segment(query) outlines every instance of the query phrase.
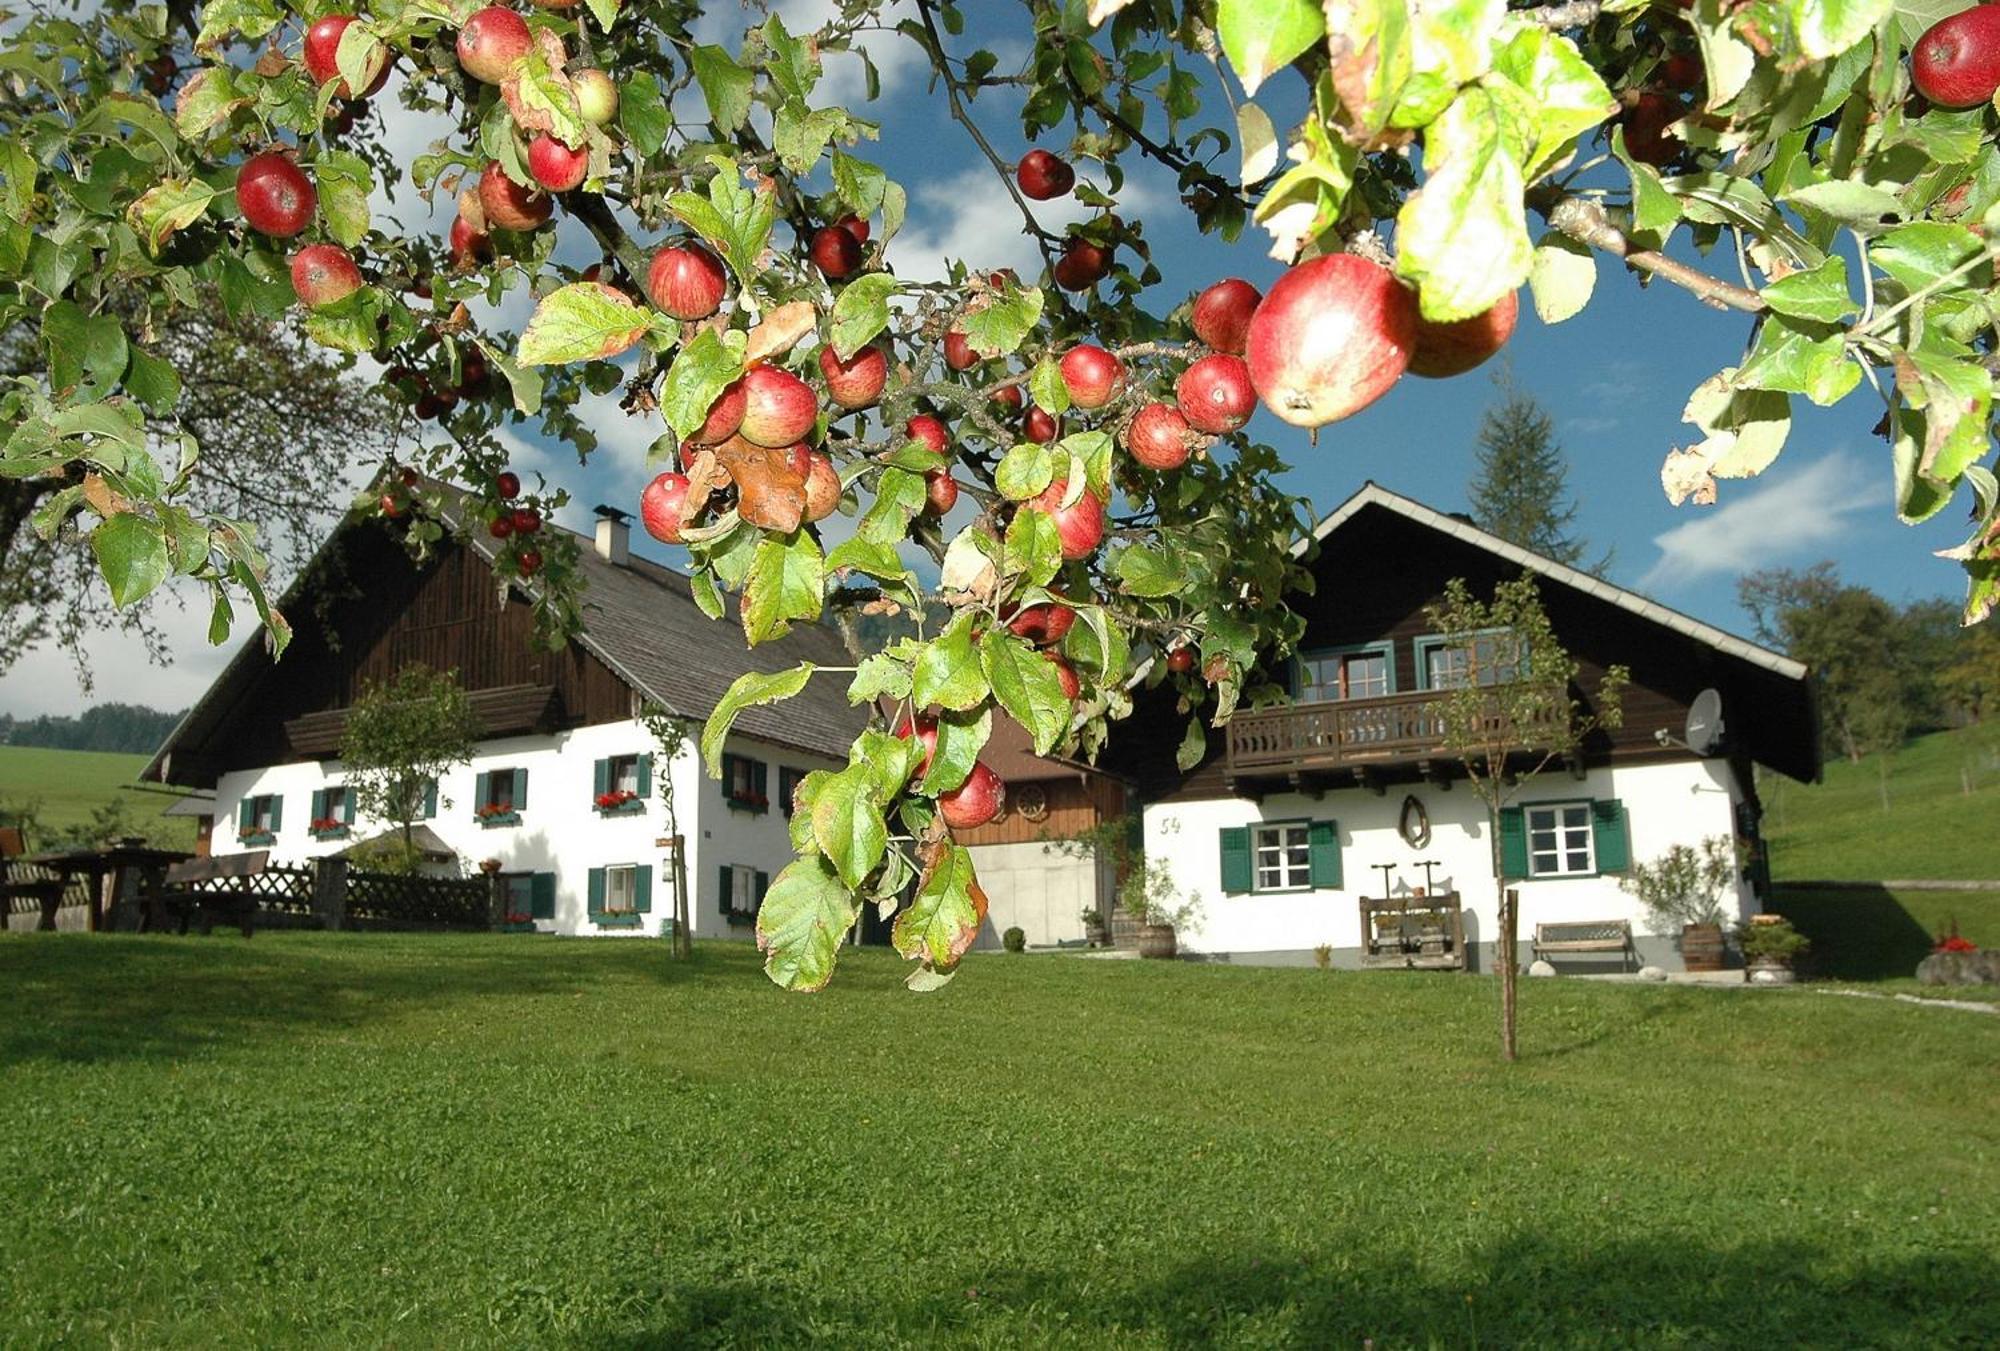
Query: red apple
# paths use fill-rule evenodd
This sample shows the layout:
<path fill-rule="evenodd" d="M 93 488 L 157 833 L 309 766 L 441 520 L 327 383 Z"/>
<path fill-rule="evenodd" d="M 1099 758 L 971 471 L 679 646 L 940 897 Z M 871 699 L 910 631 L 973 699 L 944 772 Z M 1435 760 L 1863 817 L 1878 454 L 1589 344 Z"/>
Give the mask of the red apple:
<path fill-rule="evenodd" d="M 1049 646 L 1060 642 L 1073 626 L 1076 618 L 1076 611 L 1068 606 L 1049 602 L 1039 602 L 1011 612 L 1003 611 L 1002 615 L 1009 632 L 1039 646 Z"/>
<path fill-rule="evenodd" d="M 1060 478 L 1053 481 L 1044 492 L 1024 504 L 1024 508 L 1047 513 L 1055 523 L 1061 544 L 1062 558 L 1072 561 L 1088 557 L 1102 542 L 1106 526 L 1105 506 L 1095 493 L 1085 488 L 1074 503 L 1062 505 L 1068 486 L 1066 480 Z"/>
<path fill-rule="evenodd" d="M 1926 30 L 1911 49 L 1911 76 L 1917 91 L 1933 104 L 1951 109 L 1976 107 L 1991 100 L 2000 85 L 2000 7 L 1985 4 L 1948 16 Z"/>
<path fill-rule="evenodd" d="M 1088 410 L 1095 410 L 1110 402 L 1117 393 L 1124 375 L 1123 363 L 1113 353 L 1093 344 L 1080 344 L 1065 353 L 1059 363 L 1060 373 L 1073 405 Z"/>
<path fill-rule="evenodd" d="M 1684 92 L 1694 90 L 1701 80 L 1702 66 L 1700 59 L 1691 53 L 1679 52 L 1668 56 L 1659 67 L 1662 84 L 1669 89 Z"/>
<path fill-rule="evenodd" d="M 1419 318 L 1416 343 L 1409 365 L 1410 374 L 1431 378 L 1443 378 L 1461 374 L 1482 364 L 1506 343 L 1514 331 L 1518 316 L 1518 297 L 1511 292 L 1485 312 L 1456 322 L 1435 322 Z"/>
<path fill-rule="evenodd" d="M 1136 461 L 1149 468 L 1162 471 L 1176 469 L 1185 463 L 1196 439 L 1184 417 L 1175 407 L 1162 402 L 1154 402 L 1143 407 L 1124 431 L 1125 445 Z"/>
<path fill-rule="evenodd" d="M 1643 92 L 1618 118 L 1624 129 L 1626 150 L 1633 160 L 1657 167 L 1669 165 L 1679 156 L 1684 147 L 1680 139 L 1666 129 L 1680 119 L 1687 110 L 1677 101 L 1655 92 Z"/>
<path fill-rule="evenodd" d="M 721 262 L 703 246 L 691 242 L 661 249 L 650 262 L 646 282 L 647 295 L 655 306 L 671 317 L 685 321 L 700 320 L 713 314 L 719 309 L 726 287 L 726 277 Z"/>
<path fill-rule="evenodd" d="M 485 392 L 489 374 L 485 358 L 477 348 L 468 348 L 460 357 L 460 378 L 456 388 L 462 397 L 470 397 Z"/>
<path fill-rule="evenodd" d="M 590 156 L 587 149 L 574 149 L 548 135 L 537 135 L 528 145 L 527 161 L 530 172 L 540 185 L 552 193 L 567 192 L 581 185 L 587 175 Z"/>
<path fill-rule="evenodd" d="M 1246 344 L 1247 365 L 1255 392 L 1272 412 L 1291 425 L 1313 428 L 1350 416 L 1383 395 L 1405 371 L 1416 340 L 1417 308 L 1415 294 L 1381 265 L 1353 254 L 1329 254 L 1292 267 L 1272 288 L 1253 316 Z"/>
<path fill-rule="evenodd" d="M 342 36 L 355 18 L 354 14 L 327 14 L 312 24 L 306 32 L 303 48 L 303 63 L 314 85 L 320 88 L 338 76 L 337 52 Z M 346 81 L 342 79 L 333 96 L 339 99 L 367 98 L 380 90 L 388 75 L 388 65 L 385 53 L 378 71 L 364 91 L 358 96 L 352 93 Z"/>
<path fill-rule="evenodd" d="M 363 280 L 351 254 L 341 246 L 321 243 L 305 246 L 292 258 L 290 271 L 295 293 L 308 308 L 315 309 L 334 304 L 353 294 L 363 286 Z"/>
<path fill-rule="evenodd" d="M 1197 339 L 1216 351 L 1240 355 L 1244 352 L 1251 318 L 1262 298 L 1261 293 L 1251 284 L 1239 278 L 1229 278 L 1208 287 L 1195 299 L 1191 314 L 1191 325 Z"/>
<path fill-rule="evenodd" d="M 640 503 L 642 524 L 650 535 L 661 542 L 677 545 L 681 542 L 681 515 L 691 482 L 685 475 L 673 472 L 662 472 L 643 489 Z"/>
<path fill-rule="evenodd" d="M 1252 386 L 1247 365 L 1241 357 L 1219 352 L 1193 362 L 1181 375 L 1176 384 L 1176 398 L 1179 410 L 1189 425 L 1199 431 L 1219 435 L 1235 431 L 1247 422 L 1256 405 L 1256 393 Z"/>
<path fill-rule="evenodd" d="M 580 114 L 587 123 L 601 127 L 609 124 L 617 116 L 619 97 L 616 85 L 605 71 L 593 67 L 570 72 L 570 81 L 577 100 Z"/>
<path fill-rule="evenodd" d="M 1072 236 L 1052 269 L 1056 284 L 1063 289 L 1076 292 L 1089 290 L 1111 272 L 1112 250 L 1078 236 Z"/>
<path fill-rule="evenodd" d="M 935 752 L 938 733 L 936 718 L 920 714 L 913 717 L 906 715 L 895 729 L 895 736 L 907 740 L 914 735 L 922 747 L 922 756 L 912 774 L 919 778 L 928 770 Z"/>
<path fill-rule="evenodd" d="M 519 231 L 533 230 L 547 221 L 553 212 L 553 198 L 538 189 L 513 182 L 497 162 L 490 162 L 478 181 L 478 199 L 488 227 Z"/>
<path fill-rule="evenodd" d="M 143 78 L 144 87 L 157 98 L 164 97 L 171 89 L 179 68 L 172 54 L 162 54 L 147 64 Z"/>
<path fill-rule="evenodd" d="M 866 245 L 870 238 L 871 232 L 870 223 L 865 219 L 851 213 L 834 222 L 837 227 L 845 230 L 853 236 L 858 245 Z"/>
<path fill-rule="evenodd" d="M 504 540 L 513 534 L 511 515 L 503 514 L 490 521 L 488 527 L 489 533 L 495 540 Z"/>
<path fill-rule="evenodd" d="M 949 444 L 949 433 L 944 423 L 933 415 L 920 414 L 909 418 L 904 431 L 909 438 L 920 441 L 937 454 L 944 454 Z"/>
<path fill-rule="evenodd" d="M 1184 673 L 1191 671 L 1195 664 L 1195 649 L 1190 645 L 1184 645 L 1173 648 L 1167 655 L 1166 660 L 1167 669 L 1171 672 Z"/>
<path fill-rule="evenodd" d="M 823 452 L 811 452 L 805 474 L 805 502 L 803 521 L 816 522 L 833 513 L 841 502 L 842 488 L 838 473 L 829 455 Z"/>
<path fill-rule="evenodd" d="M 741 379 L 745 400 L 745 410 L 738 434 L 751 443 L 768 448 L 784 448 L 803 439 L 813 426 L 818 412 L 817 400 L 811 388 L 796 376 L 778 367 L 762 365 L 748 370 Z"/>
<path fill-rule="evenodd" d="M 383 494 L 378 501 L 379 508 L 383 516 L 392 519 L 399 519 L 404 513 L 404 505 L 398 498 L 390 494 Z"/>
<path fill-rule="evenodd" d="M 417 418 L 425 420 L 439 419 L 451 409 L 452 403 L 447 401 L 444 395 L 428 391 L 419 395 L 413 405 L 412 411 Z"/>
<path fill-rule="evenodd" d="M 462 268 L 474 265 L 483 258 L 491 255 L 490 239 L 484 232 L 479 230 L 464 215 L 454 219 L 449 236 L 449 251 L 454 265 Z"/>
<path fill-rule="evenodd" d="M 957 483 L 947 470 L 936 470 L 926 473 L 926 510 L 939 517 L 947 515 L 957 502 L 960 490 Z"/>
<path fill-rule="evenodd" d="M 514 533 L 520 537 L 537 533 L 542 525 L 542 518 L 536 509 L 529 507 L 518 507 L 513 510 L 510 517 Z"/>
<path fill-rule="evenodd" d="M 544 561 L 541 553 L 533 548 L 523 550 L 517 555 L 516 562 L 519 573 L 523 576 L 531 576 L 538 572 Z"/>
<path fill-rule="evenodd" d="M 886 384 L 888 373 L 888 358 L 880 346 L 871 344 L 862 348 L 847 362 L 840 362 L 830 344 L 821 349 L 818 360 L 831 397 L 842 408 L 856 410 L 870 407 L 877 402 Z"/>
<path fill-rule="evenodd" d="M 1026 153 L 1018 163 L 1016 173 L 1020 189 L 1025 196 L 1035 200 L 1049 200 L 1066 195 L 1073 190 L 1075 182 L 1075 170 L 1063 159 L 1045 150 L 1033 149 Z"/>
<path fill-rule="evenodd" d="M 814 264 L 828 281 L 838 281 L 848 277 L 862 265 L 862 245 L 849 230 L 836 225 L 819 228 L 812 236 L 809 247 L 809 254 Z"/>
<path fill-rule="evenodd" d="M 274 150 L 260 153 L 244 161 L 237 175 L 235 193 L 239 210 L 248 226 L 273 238 L 289 238 L 303 231 L 310 222 L 318 204 L 316 190 L 301 169 L 285 154 Z"/>
<path fill-rule="evenodd" d="M 973 350 L 966 335 L 954 329 L 946 332 L 943 342 L 943 350 L 947 366 L 953 371 L 967 371 L 985 360 Z"/>
<path fill-rule="evenodd" d="M 1006 791 L 1004 781 L 982 762 L 975 761 L 970 774 L 959 787 L 937 797 L 939 813 L 948 826 L 955 830 L 971 830 L 983 825 L 998 815 L 1004 804 Z"/>
<path fill-rule="evenodd" d="M 456 39 L 456 53 L 461 68 L 474 79 L 487 84 L 499 85 L 517 71 L 531 50 L 531 37 L 524 20 L 512 9 L 497 4 L 477 11 L 466 20 Z"/>
<path fill-rule="evenodd" d="M 997 389 L 992 396 L 992 401 L 997 405 L 1010 410 L 1019 410 L 1025 405 L 1025 397 L 1020 383 L 1013 383 Z"/>
<path fill-rule="evenodd" d="M 1022 434 L 1027 441 L 1039 444 L 1047 444 L 1060 436 L 1060 421 L 1044 409 L 1037 406 L 1028 409 L 1023 419 Z"/>
<path fill-rule="evenodd" d="M 521 481 L 517 474 L 510 470 L 502 472 L 495 477 L 495 487 L 502 498 L 510 499 L 518 496 L 521 490 Z"/>
<path fill-rule="evenodd" d="M 1054 667 L 1066 698 L 1074 705 L 1080 695 L 1081 689 L 1080 680 L 1073 667 L 1066 659 L 1054 652 L 1044 652 L 1044 656 Z"/>
<path fill-rule="evenodd" d="M 728 384 L 710 407 L 703 424 L 686 439 L 690 445 L 707 446 L 720 444 L 736 434 L 741 425 L 746 402 L 741 378 Z"/>

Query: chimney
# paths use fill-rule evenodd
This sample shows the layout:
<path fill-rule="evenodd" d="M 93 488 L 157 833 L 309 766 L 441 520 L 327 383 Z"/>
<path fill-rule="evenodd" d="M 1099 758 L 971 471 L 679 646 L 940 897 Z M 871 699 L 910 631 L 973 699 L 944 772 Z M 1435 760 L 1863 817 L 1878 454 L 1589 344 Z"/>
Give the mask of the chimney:
<path fill-rule="evenodd" d="M 629 513 L 601 504 L 593 509 L 598 519 L 595 530 L 595 549 L 600 556 L 615 566 L 629 566 Z"/>

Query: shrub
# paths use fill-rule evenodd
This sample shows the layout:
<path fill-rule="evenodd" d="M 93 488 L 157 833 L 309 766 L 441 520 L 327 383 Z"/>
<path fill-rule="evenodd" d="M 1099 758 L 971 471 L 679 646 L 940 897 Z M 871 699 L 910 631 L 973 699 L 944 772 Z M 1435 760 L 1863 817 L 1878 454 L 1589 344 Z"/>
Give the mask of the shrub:
<path fill-rule="evenodd" d="M 1323 943 L 1314 947 L 1313 954 L 1316 967 L 1323 971 L 1331 968 L 1333 950 L 1332 945 Z"/>
<path fill-rule="evenodd" d="M 1679 843 L 1652 862 L 1634 865 L 1630 874 L 1620 880 L 1620 887 L 1638 896 L 1647 909 L 1651 932 L 1661 935 L 1676 935 L 1689 924 L 1719 924 L 1724 920 L 1719 897 L 1735 880 L 1734 844 L 1727 836 L 1717 835 L 1702 840 L 1698 848 Z"/>
<path fill-rule="evenodd" d="M 1025 949 L 1025 931 L 1018 926 L 1011 926 L 1003 933 L 1003 945 L 1006 951 L 1013 953 L 1022 953 Z"/>
<path fill-rule="evenodd" d="M 1771 959 L 1787 963 L 1810 946 L 1809 941 L 1786 920 L 1779 918 L 1754 921 L 1739 928 L 1735 936 L 1746 960 Z"/>

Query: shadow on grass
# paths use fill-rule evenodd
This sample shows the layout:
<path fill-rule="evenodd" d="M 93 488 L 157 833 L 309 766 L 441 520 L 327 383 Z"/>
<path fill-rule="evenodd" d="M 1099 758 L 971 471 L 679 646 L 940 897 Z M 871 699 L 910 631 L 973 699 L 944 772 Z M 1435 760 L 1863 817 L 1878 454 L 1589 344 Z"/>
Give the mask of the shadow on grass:
<path fill-rule="evenodd" d="M 1911 975 L 1933 946 L 1934 936 L 1899 896 L 1881 887 L 1828 890 L 1811 890 L 1780 886 L 1773 903 L 1813 945 L 1800 966 L 1809 975 L 1862 981 Z M 1932 906 L 1949 906 L 1954 898 L 1948 893 L 1929 893 L 1923 898 Z M 1958 903 L 1990 908 L 1991 903 L 1967 894 Z"/>
<path fill-rule="evenodd" d="M 1791 1243 L 1769 1243 L 1724 1250 L 1660 1239 L 1584 1248 L 1523 1236 L 1466 1256 L 1463 1276 L 1434 1274 L 1430 1257 L 1371 1248 L 1366 1234 L 1331 1235 L 1324 1256 L 1224 1254 L 1200 1257 L 1153 1277 L 1108 1260 L 1089 1270 L 957 1272 L 928 1293 L 911 1287 L 935 1274 L 905 1266 L 884 1275 L 878 1297 L 861 1304 L 813 1300 L 790 1288 L 731 1278 L 670 1284 L 632 1302 L 648 1310 L 614 1328 L 586 1331 L 577 1342 L 598 1348 L 792 1344 L 829 1338 L 847 1344 L 1110 1344 L 1129 1339 L 1167 1345 L 1389 1346 L 1443 1344 L 1463 1346 L 1671 1344 L 1705 1346 L 1828 1345 L 1907 1347 L 1962 1345 L 2000 1314 L 2000 1292 L 1983 1257 L 1937 1252 L 1895 1261 L 1857 1260 L 1844 1252 Z"/>
<path fill-rule="evenodd" d="M 574 993 L 606 978 L 688 981 L 740 978 L 744 959 L 698 948 L 693 963 L 671 964 L 664 945 L 636 940 L 576 940 L 515 936 L 261 934 L 249 942 L 223 930 L 213 937 L 35 934 L 0 940 L 0 982 L 17 1014 L 0 1021 L 0 1065 L 36 1059 L 76 1062 L 180 1058 L 215 1044 L 284 1040 L 305 1031 L 352 1030 L 377 1019 L 484 996 L 511 997 Z M 601 962 L 549 961 L 551 943 L 572 944 Z"/>

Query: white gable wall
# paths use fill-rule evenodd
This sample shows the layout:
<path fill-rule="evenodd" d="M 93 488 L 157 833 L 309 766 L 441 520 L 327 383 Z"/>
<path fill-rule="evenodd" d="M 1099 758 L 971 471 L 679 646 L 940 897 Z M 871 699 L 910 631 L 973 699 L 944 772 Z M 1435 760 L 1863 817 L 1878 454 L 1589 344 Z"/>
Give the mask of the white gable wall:
<path fill-rule="evenodd" d="M 1497 897 L 1484 806 L 1461 779 L 1447 792 L 1430 783 L 1395 784 L 1382 796 L 1357 788 L 1329 791 L 1317 799 L 1302 793 L 1270 794 L 1258 803 L 1243 798 L 1155 803 L 1144 811 L 1145 855 L 1172 867 L 1179 887 L 1200 897 L 1200 914 L 1177 934 L 1182 951 L 1280 961 L 1310 961 L 1313 948 L 1330 944 L 1340 965 L 1357 965 L 1362 942 L 1358 897 L 1382 895 L 1382 872 L 1369 865 L 1394 863 L 1394 895 L 1425 884 L 1420 859 L 1435 860 L 1433 887 L 1441 892 L 1456 888 L 1466 909 L 1467 945 L 1481 944 L 1480 964 L 1487 967 L 1497 935 Z M 1725 760 L 1689 760 L 1591 771 L 1580 782 L 1561 769 L 1546 771 L 1517 790 L 1509 805 L 1588 799 L 1617 799 L 1623 806 L 1633 862 L 1650 862 L 1676 843 L 1695 845 L 1709 835 L 1733 836 L 1738 790 Z M 1259 822 L 1337 820 L 1341 852 L 1340 888 L 1274 895 L 1226 894 L 1221 889 L 1220 830 Z M 1650 936 L 1643 905 L 1612 876 L 1521 880 L 1520 940 L 1524 962 L 1536 922 L 1625 918 L 1630 921 L 1643 959 L 1678 967 L 1671 935 Z M 1414 794 L 1429 813 L 1433 839 L 1421 850 L 1407 845 L 1397 831 L 1405 796 Z M 1747 916 L 1754 905 L 1748 885 L 1723 905 L 1730 922 Z"/>

